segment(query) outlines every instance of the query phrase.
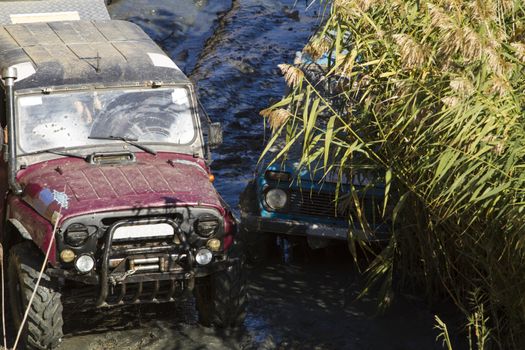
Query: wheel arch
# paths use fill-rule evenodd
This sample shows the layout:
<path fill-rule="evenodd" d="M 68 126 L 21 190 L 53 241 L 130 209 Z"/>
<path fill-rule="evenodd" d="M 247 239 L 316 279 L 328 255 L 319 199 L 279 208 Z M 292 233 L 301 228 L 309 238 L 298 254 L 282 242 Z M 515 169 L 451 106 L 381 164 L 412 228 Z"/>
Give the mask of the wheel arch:
<path fill-rule="evenodd" d="M 5 229 L 3 235 L 2 244 L 4 245 L 4 249 L 9 250 L 13 246 L 17 244 L 21 243 L 25 241 L 33 241 L 33 240 L 29 232 L 23 224 L 18 220 L 14 218 L 6 220 Z"/>

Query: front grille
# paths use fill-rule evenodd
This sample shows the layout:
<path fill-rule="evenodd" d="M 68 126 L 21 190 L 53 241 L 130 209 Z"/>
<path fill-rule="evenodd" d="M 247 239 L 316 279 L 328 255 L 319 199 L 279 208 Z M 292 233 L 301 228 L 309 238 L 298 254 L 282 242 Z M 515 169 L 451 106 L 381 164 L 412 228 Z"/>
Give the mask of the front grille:
<path fill-rule="evenodd" d="M 106 250 L 106 244 L 109 246 L 107 262 L 108 273 L 116 275 L 127 274 L 131 272 L 135 274 L 158 272 L 171 272 L 183 270 L 179 263 L 181 258 L 187 256 L 181 252 L 182 247 L 181 242 L 177 234 L 176 224 L 172 221 L 163 221 L 163 219 L 154 219 L 142 218 L 139 220 L 120 220 L 115 222 L 106 234 L 109 235 L 112 231 L 112 238 L 111 242 L 106 242 L 103 249 Z M 159 231 L 159 225 L 163 225 L 163 227 L 173 227 L 173 233 Z M 118 231 L 122 229 L 127 229 L 127 232 Z M 105 240 L 109 239 L 108 235 Z"/>
<path fill-rule="evenodd" d="M 180 258 L 187 256 L 180 253 L 180 246 L 171 242 L 161 241 L 157 240 L 138 243 L 136 242 L 118 242 L 113 241 L 109 258 L 109 271 L 122 272 L 133 270 L 136 273 L 160 272 L 177 271 L 182 269 L 179 263 Z"/>
<path fill-rule="evenodd" d="M 357 220 L 355 212 L 354 206 L 348 204 L 346 200 L 341 198 L 347 194 L 341 193 L 338 198 L 336 203 L 336 194 L 332 192 L 321 192 L 311 191 L 291 190 L 289 194 L 289 212 L 292 214 L 306 215 L 340 219 L 347 219 L 351 214 L 354 220 Z M 364 196 L 360 198 L 360 207 L 369 223 L 376 222 L 380 217 L 379 202 L 372 196 Z"/>
<path fill-rule="evenodd" d="M 160 219 L 132 220 L 125 220 L 117 222 L 106 232 L 104 247 L 104 255 L 101 268 L 101 292 L 97 302 L 97 306 L 154 301 L 168 301 L 172 299 L 177 291 L 182 290 L 192 274 L 186 273 L 191 260 L 185 233 L 181 231 L 177 224 L 173 220 L 158 218 Z M 172 231 L 166 230 L 167 226 L 172 228 Z"/>
<path fill-rule="evenodd" d="M 290 208 L 289 206 L 290 213 L 295 214 L 318 216 L 336 218 L 343 218 L 347 216 L 347 210 L 344 210 L 341 205 L 337 207 L 335 201 L 336 197 L 334 193 L 294 190 L 289 193 L 290 203 Z"/>

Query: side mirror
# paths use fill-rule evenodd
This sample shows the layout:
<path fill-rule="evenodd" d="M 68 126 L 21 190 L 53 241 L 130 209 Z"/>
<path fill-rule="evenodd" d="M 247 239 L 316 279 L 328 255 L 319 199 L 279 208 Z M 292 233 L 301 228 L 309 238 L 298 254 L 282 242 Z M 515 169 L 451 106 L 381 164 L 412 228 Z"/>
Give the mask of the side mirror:
<path fill-rule="evenodd" d="M 221 145 L 223 141 L 223 131 L 221 123 L 217 122 L 214 122 L 209 124 L 208 143 L 210 148 L 215 148 Z"/>

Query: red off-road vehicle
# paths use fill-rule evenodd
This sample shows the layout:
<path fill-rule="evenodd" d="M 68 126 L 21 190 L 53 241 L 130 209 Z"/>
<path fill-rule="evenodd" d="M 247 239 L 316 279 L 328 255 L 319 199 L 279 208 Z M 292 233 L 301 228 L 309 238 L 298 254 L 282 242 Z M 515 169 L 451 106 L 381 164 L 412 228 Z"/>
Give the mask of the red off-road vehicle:
<path fill-rule="evenodd" d="M 200 321 L 204 324 L 226 327 L 239 324 L 243 319 L 245 297 L 241 255 L 236 242 L 236 223 L 230 211 L 212 185 L 208 163 L 210 146 L 222 139 L 220 127 L 202 116 L 192 84 L 173 62 L 140 28 L 131 23 L 106 19 L 92 20 L 72 20 L 40 23 L 11 16 L 18 23 L 0 26 L 0 65 L 2 77 L 2 154 L 0 158 L 1 240 L 4 250 L 4 269 L 13 321 L 19 327 L 43 263 L 45 268 L 22 332 L 23 348 L 49 349 L 57 346 L 62 335 L 62 313 L 64 302 L 77 299 L 97 307 L 148 302 L 172 302 L 184 292 L 194 291 Z M 44 259 L 49 248 L 47 264 Z"/>

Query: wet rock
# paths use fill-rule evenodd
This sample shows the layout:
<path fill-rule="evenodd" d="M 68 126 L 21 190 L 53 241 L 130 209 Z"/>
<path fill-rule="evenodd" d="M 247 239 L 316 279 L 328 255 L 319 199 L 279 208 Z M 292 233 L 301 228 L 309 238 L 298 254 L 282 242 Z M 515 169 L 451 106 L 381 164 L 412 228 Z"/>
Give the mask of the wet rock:
<path fill-rule="evenodd" d="M 234 121 L 229 124 L 229 127 L 235 129 L 239 130 L 243 129 L 243 125 L 238 121 Z"/>
<path fill-rule="evenodd" d="M 283 12 L 285 16 L 296 21 L 300 21 L 299 12 L 300 11 L 292 9 L 287 6 L 284 6 L 283 8 Z"/>
<path fill-rule="evenodd" d="M 255 69 L 248 63 L 241 60 L 230 60 L 230 64 L 236 69 L 243 74 L 253 74 L 255 71 Z"/>
<path fill-rule="evenodd" d="M 179 53 L 176 58 L 177 61 L 186 61 L 188 59 L 189 55 L 189 51 L 186 49 Z"/>
<path fill-rule="evenodd" d="M 266 89 L 273 89 L 274 84 L 271 82 L 262 82 L 260 85 L 261 88 Z"/>

